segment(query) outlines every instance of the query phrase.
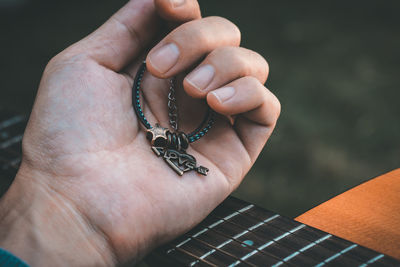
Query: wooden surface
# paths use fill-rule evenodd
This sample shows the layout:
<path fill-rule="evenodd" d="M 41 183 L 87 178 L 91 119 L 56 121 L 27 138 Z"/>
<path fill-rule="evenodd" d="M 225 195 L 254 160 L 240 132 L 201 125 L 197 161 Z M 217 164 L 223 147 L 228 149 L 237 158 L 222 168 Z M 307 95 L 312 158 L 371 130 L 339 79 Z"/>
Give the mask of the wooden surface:
<path fill-rule="evenodd" d="M 316 207 L 296 218 L 297 222 L 298 221 L 359 244 L 379 252 L 384 253 L 395 258 L 400 259 L 400 169 L 398 169 L 364 183 Z"/>

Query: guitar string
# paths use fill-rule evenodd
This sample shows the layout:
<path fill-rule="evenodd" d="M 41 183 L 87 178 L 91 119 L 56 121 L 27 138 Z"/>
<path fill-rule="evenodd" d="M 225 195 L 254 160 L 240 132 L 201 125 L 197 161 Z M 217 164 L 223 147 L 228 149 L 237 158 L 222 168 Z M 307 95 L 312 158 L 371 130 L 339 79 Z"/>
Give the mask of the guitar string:
<path fill-rule="evenodd" d="M 215 233 L 228 239 L 227 241 L 233 241 L 240 244 L 242 246 L 247 246 L 249 245 L 241 241 L 236 238 L 232 238 L 232 237 L 224 233 L 214 229 L 207 226 L 204 226 L 204 228 L 209 229 L 207 230 Z M 282 259 L 268 252 L 267 252 L 260 250 L 258 251 L 261 252 L 261 253 L 271 257 L 274 258 L 279 261 L 282 260 Z M 190 238 L 191 239 L 196 238 L 195 236 L 186 234 L 183 236 L 186 236 Z M 207 243 L 207 244 L 209 247 L 213 247 L 212 245 Z M 290 265 L 293 265 L 289 263 L 287 263 Z M 174 248 L 176 247 L 170 246 Z"/>
<path fill-rule="evenodd" d="M 279 261 L 282 260 L 281 258 L 275 255 L 270 252 L 262 250 L 259 249 L 246 243 L 245 242 L 238 239 L 239 238 L 249 232 L 248 229 L 243 229 L 247 231 L 247 232 L 238 233 L 236 236 L 232 237 L 222 232 L 215 229 L 210 229 L 215 233 L 225 237 L 229 240 L 227 241 L 234 241 L 238 243 L 242 246 L 247 247 L 251 247 L 259 252 L 261 252 L 260 253 L 273 258 Z M 223 221 L 227 222 L 226 220 Z M 290 262 L 289 265 L 291 265 Z M 223 220 L 222 217 L 221 219 Z M 222 224 L 221 226 L 223 226 Z M 238 236 L 239 235 L 241 236 Z M 237 236 L 239 237 L 236 237 Z"/>
<path fill-rule="evenodd" d="M 257 237 L 261 239 L 265 239 L 261 237 L 255 232 L 254 233 L 254 229 L 248 228 L 246 228 L 234 222 L 225 220 L 221 217 L 217 216 L 215 216 L 217 219 L 221 219 L 228 223 L 232 224 L 238 227 L 251 233 Z M 282 246 L 287 248 L 291 250 L 293 250 L 293 249 L 279 241 L 275 241 L 272 239 L 271 241 Z M 321 261 L 310 256 L 308 256 L 303 253 L 303 257 L 304 256 L 308 258 L 316 260 L 317 262 Z M 246 245 L 253 248 L 261 252 L 265 252 L 262 250 L 260 251 L 256 246 L 252 245 Z M 285 258 L 279 258 L 280 261 L 284 259 Z M 294 235 L 294 233 L 290 233 L 290 235 Z M 288 233 L 288 231 L 285 231 L 283 232 Z M 267 226 L 269 225 L 265 224 L 263 224 Z M 258 222 L 261 223 L 262 221 Z M 299 227 L 301 225 L 300 223 Z M 261 224 L 260 227 L 262 226 Z"/>
<path fill-rule="evenodd" d="M 223 244 L 228 241 L 232 241 L 238 243 L 242 246 L 248 246 L 247 244 L 241 241 L 236 238 L 232 238 L 232 237 L 224 233 L 214 229 L 206 227 L 210 231 L 222 236 L 227 239 Z M 281 260 L 280 258 L 272 254 L 262 251 L 259 251 L 262 253 L 274 258 L 279 261 L 280 260 Z M 242 260 L 238 257 L 234 256 L 233 258 L 237 258 L 236 259 L 246 263 L 247 264 L 252 264 L 250 263 L 249 263 L 244 260 Z M 202 242 L 205 242 L 208 246 L 213 248 L 214 246 L 210 244 L 205 241 Z M 228 251 L 222 250 L 223 251 L 227 253 L 229 253 Z M 219 248 L 222 249 L 222 248 L 223 247 Z M 202 255 L 203 256 L 206 254 Z M 225 245 L 227 245 L 226 243 Z"/>
<path fill-rule="evenodd" d="M 221 236 L 225 237 L 228 240 L 220 244 L 221 248 L 226 245 L 232 241 L 238 243 L 243 246 L 247 244 L 245 243 L 244 243 L 237 239 L 238 238 L 240 237 L 239 234 L 233 238 L 230 236 L 222 232 L 215 230 L 213 227 L 220 224 L 224 220 L 220 220 L 215 223 L 212 224 L 196 234 L 193 235 L 187 239 L 182 243 L 184 243 L 188 242 L 191 238 L 201 234 L 202 233 L 210 230 L 217 233 Z M 239 212 L 234 212 L 235 213 L 229 215 L 222 219 L 228 220 L 226 219 L 230 218 L 229 219 L 235 216 L 240 214 L 240 211 L 244 211 L 254 207 L 254 205 L 250 205 L 237 211 L 239 211 Z M 280 258 L 274 255 L 268 253 L 267 255 L 271 256 L 279 261 L 281 259 Z M 280 215 L 273 215 L 275 216 L 271 216 L 268 220 L 272 220 L 279 216 Z M 246 233 L 242 233 L 243 236 Z M 191 236 L 187 234 L 186 234 L 186 236 Z M 265 252 L 260 252 L 263 253 L 267 253 Z"/>
<path fill-rule="evenodd" d="M 245 212 L 247 213 L 239 212 L 239 213 L 245 216 L 249 216 L 250 217 L 257 221 L 261 222 L 263 220 L 261 220 L 257 217 L 253 215 L 248 211 Z M 300 235 L 296 233 L 291 234 L 294 236 L 296 236 L 307 241 L 311 243 L 315 242 L 307 237 Z M 342 249 L 343 248 L 338 248 L 338 251 L 333 250 L 323 245 L 323 243 L 319 244 L 317 244 L 317 246 L 322 247 L 330 252 L 335 253 Z M 359 257 L 355 255 L 351 255 L 354 260 L 356 260 L 362 263 L 365 259 L 359 258 Z M 267 225 L 282 231 L 287 232 L 287 230 L 271 224 Z M 305 226 L 309 229 L 311 230 L 315 230 L 309 226 Z M 364 247 L 360 246 L 358 246 L 362 249 L 366 249 Z M 355 244 L 355 243 L 347 241 L 348 242 L 351 244 Z M 338 241 L 343 241 L 342 239 L 338 239 Z M 295 222 L 299 224 L 299 225 L 302 223 L 299 223 L 293 220 Z M 377 252 L 373 251 L 373 252 L 378 254 Z M 284 217 L 280 216 L 282 217 L 280 218 L 286 218 Z M 353 258 L 354 257 L 358 258 L 357 259 Z M 213 213 L 212 216 L 215 216 Z M 324 233 L 326 232 L 320 231 Z M 261 210 L 260 210 L 260 211 L 264 212 Z M 334 237 L 333 234 L 332 237 Z"/>
<path fill-rule="evenodd" d="M 218 266 L 214 264 L 209 262 L 209 261 L 202 259 L 196 255 L 195 255 L 192 253 L 186 250 L 179 247 L 175 249 L 179 251 L 180 251 L 185 254 L 190 256 L 191 257 L 195 258 L 195 259 L 200 261 L 210 266 L 218 267 Z M 184 264 L 186 264 L 185 262 Z"/>
<path fill-rule="evenodd" d="M 195 234 L 191 235 L 194 237 L 198 236 L 207 231 L 211 228 L 213 228 L 223 222 L 224 221 L 220 220 L 212 224 L 200 231 Z M 190 237 L 185 240 L 174 246 L 179 247 L 188 242 L 192 239 Z M 251 204 L 239 210 L 240 211 L 244 211 L 248 209 L 250 209 L 255 206 L 252 204 Z M 235 213 L 228 215 L 230 216 L 225 217 L 225 219 L 231 218 L 237 215 L 239 215 L 239 212 L 233 212 Z M 173 248 L 169 250 L 168 249 L 167 254 L 171 251 L 173 250 Z M 205 223 L 201 224 L 199 225 L 202 225 L 207 224 Z M 187 236 L 190 233 L 186 233 Z M 200 228 L 200 227 L 201 226 L 197 227 Z M 190 232 L 192 232 L 191 230 Z"/>
<path fill-rule="evenodd" d="M 332 253 L 336 253 L 342 249 L 342 248 L 335 246 L 338 250 L 334 250 L 325 246 L 323 242 L 317 244 L 317 247 L 321 247 L 328 251 Z M 316 240 L 313 240 L 309 238 L 298 233 L 293 233 L 292 235 L 301 239 L 303 239 L 311 243 L 312 243 Z M 353 254 L 351 254 L 351 258 L 357 261 L 362 262 L 365 260 Z M 279 230 L 286 232 L 287 230 L 275 225 L 271 224 L 267 225 L 269 226 Z M 246 215 L 258 221 L 260 221 L 260 219 L 253 215 L 248 212 L 249 213 L 243 214 L 245 213 L 241 213 L 242 215 Z M 314 229 L 309 226 L 305 226 L 310 230 L 313 231 Z M 344 241 L 342 239 L 338 239 L 339 243 Z M 355 244 L 355 243 L 347 241 L 351 244 Z M 281 216 L 282 220 L 286 218 Z M 293 220 L 293 222 L 295 222 L 299 224 L 299 225 L 301 224 Z M 329 234 L 322 231 L 321 230 L 322 233 L 327 234 Z M 365 248 L 360 246 L 360 248 L 365 249 Z M 332 235 L 332 237 L 336 237 L 334 236 Z M 347 256 L 350 255 L 349 253 Z M 318 234 L 320 233 L 315 233 Z"/>
<path fill-rule="evenodd" d="M 312 241 L 307 238 L 302 237 L 298 235 L 296 236 L 298 236 L 307 241 L 311 243 L 309 244 L 319 245 L 318 243 L 314 244 L 315 242 L 315 240 Z M 321 246 L 322 247 L 330 252 L 334 253 L 338 252 L 335 250 L 335 251 L 331 249 Z M 278 227 L 276 227 L 272 225 L 269 225 L 284 232 L 288 232 L 287 231 L 282 229 Z M 259 220 L 258 218 L 253 216 L 254 219 L 258 221 Z M 355 258 L 351 257 L 354 261 L 358 261 L 358 259 L 353 259 Z M 228 238 L 234 240 L 234 239 L 230 238 L 232 237 L 227 236 Z M 211 229 L 209 230 L 211 230 L 215 232 L 215 230 Z M 316 259 L 314 260 L 317 260 L 319 262 L 321 261 Z M 291 235 L 296 235 L 296 234 L 291 233 L 293 234 Z M 306 256 L 309 258 L 312 258 L 308 256 Z M 231 223 L 233 222 L 227 221 Z M 258 235 L 256 234 L 255 234 L 256 236 Z M 338 249 L 341 250 L 341 248 Z M 237 212 L 236 210 L 235 212 Z M 299 225 L 301 225 L 300 223 Z M 225 234 L 224 236 L 226 236 Z M 282 260 L 281 258 L 280 260 Z M 240 244 L 240 241 L 239 242 Z"/>
<path fill-rule="evenodd" d="M 333 250 L 321 245 L 322 244 L 316 244 L 317 247 L 321 247 L 328 251 L 332 253 L 336 253 L 342 249 L 343 248 L 338 248 L 338 250 Z M 296 236 L 307 241 L 311 244 L 315 242 L 315 240 L 311 240 L 308 238 L 302 236 L 295 233 L 293 233 L 290 235 Z M 351 255 L 353 257 L 350 257 L 356 261 L 362 262 L 366 259 L 360 259 L 359 257 L 355 258 L 357 256 Z M 269 226 L 275 228 L 284 232 L 287 232 L 287 230 L 281 229 L 282 228 L 270 224 Z M 249 216 L 252 217 L 257 221 L 259 221 L 261 222 L 258 218 L 251 215 Z M 240 214 L 245 215 L 247 215 L 240 212 L 239 212 Z M 237 212 L 236 209 L 235 212 Z M 213 215 L 214 217 L 216 216 L 214 215 Z M 299 225 L 301 225 L 300 222 Z M 340 238 L 339 241 L 341 241 Z M 353 243 L 352 243 L 350 244 L 355 244 Z M 316 261 L 321 261 L 319 260 L 318 260 Z M 284 218 L 283 216 L 282 218 Z"/>
<path fill-rule="evenodd" d="M 321 264 L 325 264 L 339 257 L 354 248 L 358 246 L 357 244 L 354 244 L 349 246 L 337 253 L 321 262 L 321 260 L 316 258 L 314 258 L 309 255 L 305 255 L 303 251 L 307 251 L 307 249 L 302 251 L 301 249 L 298 250 L 293 253 L 287 257 L 279 260 L 281 261 L 274 265 L 275 266 L 279 266 L 284 263 L 288 264 L 288 260 L 292 259 L 298 255 L 302 255 L 307 258 L 312 259 L 313 259 L 320 264 L 318 266 L 322 266 Z M 229 223 L 237 226 L 255 235 L 255 236 L 259 236 L 250 228 L 245 228 L 242 226 L 234 222 L 223 220 Z M 276 241 L 274 238 L 271 242 L 278 244 L 291 250 L 293 249 L 279 241 L 280 239 Z M 254 246 L 249 245 L 250 247 L 254 247 L 255 250 L 260 251 L 259 249 Z M 290 233 L 288 237 L 294 233 L 290 231 L 285 233 Z M 217 219 L 224 219 L 217 216 L 216 215 Z M 305 226 L 304 224 L 300 224 L 300 226 Z M 290 256 L 292 256 L 288 259 L 286 259 Z M 357 261 L 352 259 L 351 259 L 353 261 Z M 315 243 L 316 241 L 312 242 Z"/>
<path fill-rule="evenodd" d="M 251 266 L 258 267 L 255 265 L 242 260 L 238 257 L 232 254 L 210 244 L 205 241 L 202 240 L 196 237 L 195 237 L 192 239 L 202 243 L 207 246 L 213 248 L 213 250 L 218 251 L 235 259 L 246 264 L 246 265 Z M 194 265 L 193 263 L 195 262 L 192 262 L 190 266 L 193 266 L 198 263 L 196 261 Z M 205 258 L 201 258 L 208 253 L 208 252 L 199 257 L 202 259 L 204 259 Z"/>

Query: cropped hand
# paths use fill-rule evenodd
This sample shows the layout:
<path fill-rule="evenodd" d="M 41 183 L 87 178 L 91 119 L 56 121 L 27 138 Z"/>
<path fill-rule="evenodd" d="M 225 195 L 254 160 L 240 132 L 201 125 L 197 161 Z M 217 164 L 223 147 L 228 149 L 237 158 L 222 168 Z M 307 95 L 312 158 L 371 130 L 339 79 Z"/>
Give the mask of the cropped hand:
<path fill-rule="evenodd" d="M 267 62 L 258 53 L 240 47 L 240 31 L 232 22 L 220 17 L 201 18 L 198 1 L 146 0 L 131 0 L 96 31 L 54 57 L 45 69 L 31 116 L 23 140 L 23 161 L 14 183 L 0 204 L 1 223 L 7 231 L 0 234 L 0 245 L 33 265 L 113 265 L 139 259 L 154 247 L 183 233 L 198 223 L 235 189 L 252 166 L 274 128 L 280 112 L 280 104 L 274 95 L 264 87 L 268 72 Z M 132 107 L 132 90 L 134 75 L 145 58 L 148 70 L 142 85 L 144 112 L 151 124 L 159 123 L 166 128 L 169 124 L 167 102 L 169 78 L 177 76 L 177 101 L 179 108 L 181 130 L 188 133 L 200 123 L 208 105 L 219 114 L 213 127 L 206 136 L 191 145 L 188 152 L 196 158 L 198 163 L 210 169 L 207 177 L 190 171 L 181 177 L 153 153 Z"/>

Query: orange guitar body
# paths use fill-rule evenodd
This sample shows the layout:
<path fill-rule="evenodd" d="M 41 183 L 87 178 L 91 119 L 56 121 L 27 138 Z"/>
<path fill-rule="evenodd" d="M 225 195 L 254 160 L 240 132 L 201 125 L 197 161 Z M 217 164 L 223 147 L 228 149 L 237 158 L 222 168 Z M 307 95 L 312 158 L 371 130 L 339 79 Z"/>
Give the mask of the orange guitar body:
<path fill-rule="evenodd" d="M 400 168 L 391 172 L 373 179 L 358 186 L 316 207 L 296 218 L 297 221 L 314 227 L 350 241 L 364 246 L 379 252 L 384 253 L 395 258 L 400 259 Z"/>

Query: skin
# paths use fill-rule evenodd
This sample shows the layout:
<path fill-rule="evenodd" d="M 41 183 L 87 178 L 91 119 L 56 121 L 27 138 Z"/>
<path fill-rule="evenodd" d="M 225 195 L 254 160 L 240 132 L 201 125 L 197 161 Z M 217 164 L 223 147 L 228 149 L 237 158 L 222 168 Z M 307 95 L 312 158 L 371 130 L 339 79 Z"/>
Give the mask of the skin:
<path fill-rule="evenodd" d="M 255 52 L 240 47 L 240 31 L 232 22 L 220 17 L 201 18 L 198 1 L 186 0 L 178 7 L 168 0 L 131 0 L 94 33 L 63 51 L 50 61 L 44 72 L 30 119 L 23 140 L 23 160 L 15 181 L 0 203 L 0 245 L 33 266 L 111 266 L 139 260 L 153 248 L 183 233 L 198 223 L 236 188 L 252 166 L 273 130 L 280 112 L 280 104 L 274 95 L 263 86 L 268 74 L 268 66 L 265 60 Z M 207 135 L 191 145 L 188 151 L 202 165 L 211 169 L 207 177 L 191 172 L 180 177 L 150 150 L 150 146 L 132 108 L 132 88 L 134 75 L 145 56 L 149 70 L 144 78 L 142 103 L 147 118 L 153 125 L 157 122 L 168 127 L 167 105 L 168 78 L 178 75 L 177 90 L 181 129 L 189 133 L 202 119 L 206 108 L 205 102 L 219 114 L 215 125 Z M 203 65 L 210 65 L 215 75 L 203 89 L 193 82 L 193 74 Z M 157 50 L 168 44 L 174 44 L 179 51 L 177 61 L 165 71 L 162 67 L 172 56 L 157 57 Z M 219 89 L 230 86 L 231 97 L 224 101 Z M 174 30 L 165 35 L 165 25 Z"/>

